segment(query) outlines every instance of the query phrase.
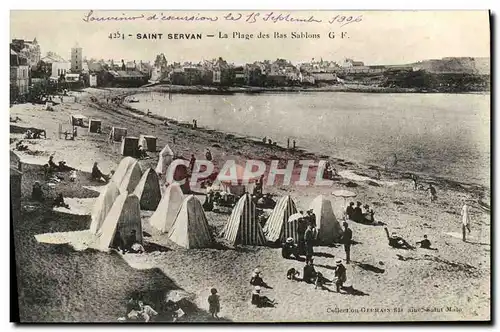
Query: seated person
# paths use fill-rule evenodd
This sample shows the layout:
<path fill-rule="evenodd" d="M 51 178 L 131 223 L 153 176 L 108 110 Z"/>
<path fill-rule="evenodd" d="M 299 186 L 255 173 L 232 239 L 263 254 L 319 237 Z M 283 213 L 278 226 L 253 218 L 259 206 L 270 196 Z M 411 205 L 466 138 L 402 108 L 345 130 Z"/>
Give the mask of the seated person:
<path fill-rule="evenodd" d="M 69 205 L 64 202 L 64 199 L 62 193 L 59 193 L 55 199 L 52 205 L 54 207 L 64 207 L 68 209 L 70 208 Z"/>
<path fill-rule="evenodd" d="M 58 168 L 60 172 L 66 172 L 70 171 L 75 170 L 75 169 L 69 166 L 67 166 L 65 161 L 60 161 L 59 164 Z"/>
<path fill-rule="evenodd" d="M 391 236 L 389 236 L 389 232 L 386 226 L 385 229 L 388 238 L 389 244 L 391 247 L 401 249 L 415 249 L 414 247 L 410 245 L 407 241 L 397 235 L 394 231 Z"/>
<path fill-rule="evenodd" d="M 261 202 L 262 202 L 261 207 L 264 208 L 272 209 L 275 207 L 276 203 L 272 198 L 270 193 L 268 193 L 262 197 Z"/>
<path fill-rule="evenodd" d="M 74 140 L 74 133 L 70 132 L 66 130 L 63 134 L 64 134 L 65 138 L 65 140 Z"/>
<path fill-rule="evenodd" d="M 363 214 L 364 220 L 371 223 L 375 221 L 374 220 L 373 217 L 374 213 L 372 209 L 371 210 L 368 204 L 365 204 L 364 206 L 364 210 Z"/>
<path fill-rule="evenodd" d="M 177 322 L 179 309 L 180 309 L 178 304 L 171 300 L 168 300 L 165 307 L 165 314 L 171 317 L 171 318 L 174 323 L 176 320 Z"/>
<path fill-rule="evenodd" d="M 205 202 L 203 204 L 203 209 L 206 211 L 212 211 L 213 209 L 214 204 L 213 203 L 213 192 L 208 192 L 210 193 L 206 194 Z"/>
<path fill-rule="evenodd" d="M 132 230 L 129 236 L 127 236 L 125 243 L 125 250 L 122 252 L 137 253 L 142 253 L 145 251 L 143 247 L 137 240 L 136 231 Z"/>
<path fill-rule="evenodd" d="M 39 181 L 35 181 L 32 188 L 32 199 L 35 201 L 42 202 L 44 201 L 44 197 L 43 192 L 41 185 Z"/>
<path fill-rule="evenodd" d="M 110 181 L 109 180 L 109 177 L 102 173 L 98 167 L 98 163 L 96 162 L 95 162 L 92 168 L 91 175 L 91 179 L 94 180 L 99 181 L 103 180 L 106 182 Z"/>
<path fill-rule="evenodd" d="M 151 306 L 147 305 L 145 305 L 142 301 L 138 301 L 138 305 L 140 309 L 139 314 L 145 322 L 147 322 L 151 321 L 152 318 L 158 315 L 158 311 L 157 313 Z"/>
<path fill-rule="evenodd" d="M 260 274 L 261 274 L 261 271 L 257 268 L 255 269 L 250 281 L 250 284 L 254 286 L 267 286 L 267 285 L 263 280 Z"/>
<path fill-rule="evenodd" d="M 355 208 L 354 207 L 353 214 L 351 220 L 358 222 L 362 222 L 364 218 L 363 215 L 361 207 L 362 203 L 358 201 Z"/>
<path fill-rule="evenodd" d="M 143 147 L 141 146 L 143 145 L 139 145 L 138 150 L 138 157 L 142 159 L 147 158 L 147 153 Z"/>
<path fill-rule="evenodd" d="M 70 181 L 72 182 L 76 182 L 77 178 L 77 175 L 76 170 L 72 170 L 70 174 Z"/>
<path fill-rule="evenodd" d="M 308 260 L 303 270 L 303 280 L 308 283 L 316 283 L 317 273 L 314 268 L 313 262 L 312 258 L 311 260 Z"/>
<path fill-rule="evenodd" d="M 33 138 L 33 134 L 32 134 L 31 130 L 27 130 L 25 133 L 24 138 L 27 139 L 31 139 Z"/>
<path fill-rule="evenodd" d="M 49 169 L 55 171 L 59 171 L 59 167 L 57 166 L 53 160 L 53 156 L 50 156 L 49 159 L 48 163 Z"/>
<path fill-rule="evenodd" d="M 294 239 L 290 237 L 286 241 L 286 242 L 282 244 L 282 257 L 286 259 L 288 259 L 293 255 L 295 259 L 299 258 L 298 247 L 294 242 Z"/>
<path fill-rule="evenodd" d="M 28 146 L 27 145 L 23 145 L 23 141 L 21 140 L 16 143 L 16 150 L 20 151 L 24 151 L 28 150 Z"/>
<path fill-rule="evenodd" d="M 348 218 L 352 220 L 354 213 L 354 202 L 350 202 L 348 207 L 346 209 L 346 214 Z"/>
<path fill-rule="evenodd" d="M 115 249 L 124 253 L 125 248 L 125 244 L 122 238 L 120 231 L 116 230 L 115 235 L 111 244 L 110 248 Z M 128 313 L 130 311 L 129 309 Z"/>
<path fill-rule="evenodd" d="M 251 304 L 254 305 L 259 308 L 264 307 L 274 307 L 275 302 L 267 297 L 262 295 L 261 293 L 261 289 L 259 286 L 255 286 L 254 290 L 252 293 Z"/>
<path fill-rule="evenodd" d="M 427 235 L 424 235 L 424 239 L 415 243 L 420 244 L 420 248 L 434 250 L 438 250 L 435 248 L 433 248 L 432 249 L 430 240 L 428 240 Z"/>

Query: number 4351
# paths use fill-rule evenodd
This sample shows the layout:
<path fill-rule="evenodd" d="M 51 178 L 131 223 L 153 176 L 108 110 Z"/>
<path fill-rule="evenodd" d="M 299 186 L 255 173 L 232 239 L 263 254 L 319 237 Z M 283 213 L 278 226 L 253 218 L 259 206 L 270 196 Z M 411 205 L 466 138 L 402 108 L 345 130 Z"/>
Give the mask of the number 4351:
<path fill-rule="evenodd" d="M 111 39 L 124 39 L 125 36 L 122 33 L 118 32 L 113 32 L 109 34 L 108 38 Z"/>

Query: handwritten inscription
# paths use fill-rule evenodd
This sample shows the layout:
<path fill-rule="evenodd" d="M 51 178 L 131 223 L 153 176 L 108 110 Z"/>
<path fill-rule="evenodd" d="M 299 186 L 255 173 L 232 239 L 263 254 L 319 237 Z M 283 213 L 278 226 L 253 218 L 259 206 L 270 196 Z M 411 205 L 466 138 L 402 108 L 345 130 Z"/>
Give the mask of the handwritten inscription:
<path fill-rule="evenodd" d="M 301 13 L 296 14 L 276 12 L 273 11 L 264 13 L 260 12 L 247 12 L 243 13 L 239 12 L 229 12 L 218 15 L 206 15 L 198 13 L 194 14 L 182 15 L 170 14 L 161 12 L 157 13 L 146 13 L 130 15 L 125 13 L 113 16 L 101 16 L 91 10 L 83 16 L 83 21 L 87 23 L 121 22 L 140 21 L 169 21 L 192 22 L 213 22 L 220 21 L 239 22 L 251 24 L 262 22 L 275 24 L 282 23 L 319 24 L 337 25 L 342 27 L 349 24 L 360 23 L 363 21 L 362 15 L 352 16 L 354 15 L 337 15 L 327 19 L 323 19 L 313 15 L 301 16 Z"/>

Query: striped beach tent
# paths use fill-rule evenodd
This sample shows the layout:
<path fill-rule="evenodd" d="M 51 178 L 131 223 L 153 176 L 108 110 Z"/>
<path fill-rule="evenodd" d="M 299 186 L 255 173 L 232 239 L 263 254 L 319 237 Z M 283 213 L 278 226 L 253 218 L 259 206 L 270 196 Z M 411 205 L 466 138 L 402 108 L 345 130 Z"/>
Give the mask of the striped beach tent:
<path fill-rule="evenodd" d="M 263 229 L 266 239 L 270 242 L 276 242 L 279 240 L 283 242 L 289 237 L 292 237 L 296 242 L 298 238 L 297 226 L 298 222 L 296 221 L 289 222 L 288 220 L 291 215 L 297 213 L 296 205 L 290 196 L 284 196 L 279 200 L 268 219 Z"/>
<path fill-rule="evenodd" d="M 334 214 L 332 206 L 331 201 L 327 199 L 323 195 L 319 195 L 310 203 L 309 209 L 312 209 L 316 217 L 316 227 L 318 231 L 318 240 L 321 244 L 328 245 L 340 240 L 343 232 L 340 224 Z"/>
<path fill-rule="evenodd" d="M 245 194 L 240 199 L 232 211 L 231 215 L 221 234 L 223 238 L 233 245 L 241 244 L 244 245 L 265 245 L 266 241 L 264 234 L 255 214 L 255 206 L 249 194 Z"/>

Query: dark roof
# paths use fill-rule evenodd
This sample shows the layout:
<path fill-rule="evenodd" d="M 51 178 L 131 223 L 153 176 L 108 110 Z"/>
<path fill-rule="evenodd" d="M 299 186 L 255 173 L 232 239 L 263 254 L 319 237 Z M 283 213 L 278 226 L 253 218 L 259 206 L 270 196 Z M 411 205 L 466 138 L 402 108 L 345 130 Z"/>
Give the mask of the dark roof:
<path fill-rule="evenodd" d="M 118 78 L 143 78 L 145 77 L 144 74 L 138 71 L 124 71 L 118 70 L 120 71 L 109 71 L 109 72 L 113 77 Z"/>

